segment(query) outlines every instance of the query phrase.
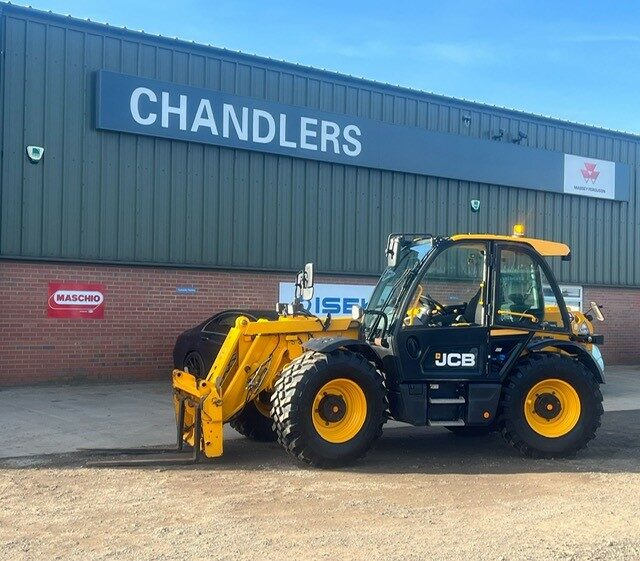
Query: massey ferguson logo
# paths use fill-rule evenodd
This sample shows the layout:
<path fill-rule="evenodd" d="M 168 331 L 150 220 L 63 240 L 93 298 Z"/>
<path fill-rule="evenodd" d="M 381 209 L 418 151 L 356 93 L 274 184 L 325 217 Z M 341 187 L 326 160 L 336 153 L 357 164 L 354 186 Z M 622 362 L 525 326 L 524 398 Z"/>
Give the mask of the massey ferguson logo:
<path fill-rule="evenodd" d="M 597 179 L 601 172 L 596 170 L 597 163 L 584 162 L 584 168 L 580 170 L 583 177 L 586 183 L 590 182 L 595 183 Z"/>
<path fill-rule="evenodd" d="M 435 353 L 435 365 L 441 367 L 445 366 L 452 367 L 472 367 L 476 365 L 476 357 L 474 353 L 457 353 L 453 352 L 451 353 Z"/>

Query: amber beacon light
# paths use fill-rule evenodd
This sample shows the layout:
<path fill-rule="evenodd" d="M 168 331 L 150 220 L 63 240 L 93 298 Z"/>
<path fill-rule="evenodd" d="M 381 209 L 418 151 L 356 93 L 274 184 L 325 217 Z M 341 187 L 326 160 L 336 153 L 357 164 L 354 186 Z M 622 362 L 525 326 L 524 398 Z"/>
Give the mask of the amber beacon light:
<path fill-rule="evenodd" d="M 515 224 L 513 228 L 513 236 L 516 237 L 523 237 L 525 234 L 525 226 L 522 224 Z"/>

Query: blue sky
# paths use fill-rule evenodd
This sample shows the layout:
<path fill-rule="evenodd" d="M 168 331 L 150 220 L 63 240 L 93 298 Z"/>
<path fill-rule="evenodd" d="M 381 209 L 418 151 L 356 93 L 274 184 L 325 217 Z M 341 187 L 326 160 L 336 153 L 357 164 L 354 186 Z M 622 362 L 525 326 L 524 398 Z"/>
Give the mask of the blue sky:
<path fill-rule="evenodd" d="M 275 58 L 456 97 L 463 98 L 640 134 L 639 96 L 640 84 L 640 3 L 631 2 L 547 1 L 394 1 L 255 2 L 223 0 L 206 1 L 112 0 L 108 2 L 85 0 L 32 0 L 33 7 L 126 27 Z"/>

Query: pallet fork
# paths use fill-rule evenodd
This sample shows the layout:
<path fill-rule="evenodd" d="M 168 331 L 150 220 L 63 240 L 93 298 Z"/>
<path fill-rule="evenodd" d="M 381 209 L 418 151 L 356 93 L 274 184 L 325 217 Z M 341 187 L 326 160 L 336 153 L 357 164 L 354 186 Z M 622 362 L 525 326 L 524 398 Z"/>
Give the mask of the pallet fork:
<path fill-rule="evenodd" d="M 198 463 L 201 458 L 201 452 L 199 444 L 191 447 L 191 453 L 184 447 L 183 432 L 186 405 L 190 405 L 194 412 L 194 443 L 198 443 L 201 438 L 201 423 L 202 399 L 197 402 L 186 396 L 180 396 L 177 400 L 177 437 L 176 446 L 163 448 L 146 447 L 136 448 L 80 448 L 81 451 L 97 455 L 110 456 L 148 456 L 144 458 L 99 459 L 87 462 L 84 467 L 118 467 L 176 465 L 190 465 Z"/>

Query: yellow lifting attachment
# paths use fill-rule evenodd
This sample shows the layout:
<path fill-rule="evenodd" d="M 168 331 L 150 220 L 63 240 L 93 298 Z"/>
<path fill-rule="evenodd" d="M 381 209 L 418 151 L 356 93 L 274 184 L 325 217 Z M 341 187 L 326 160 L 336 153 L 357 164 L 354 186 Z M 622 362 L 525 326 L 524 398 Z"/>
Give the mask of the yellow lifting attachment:
<path fill-rule="evenodd" d="M 313 316 L 297 315 L 281 317 L 275 321 L 262 320 L 252 321 L 243 316 L 239 317 L 227 336 L 206 378 L 198 379 L 190 373 L 179 370 L 173 370 L 174 404 L 177 424 L 183 440 L 196 450 L 201 449 L 206 457 L 217 457 L 223 454 L 223 424 L 230 420 L 252 401 L 258 404 L 260 394 L 273 392 L 275 379 L 282 370 L 284 366 L 303 353 L 302 345 L 311 338 L 324 337 L 337 337 L 358 338 L 360 324 L 349 317 L 339 317 L 323 321 Z"/>

